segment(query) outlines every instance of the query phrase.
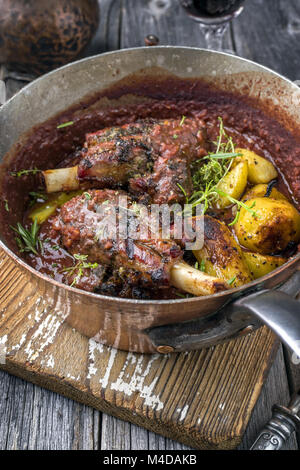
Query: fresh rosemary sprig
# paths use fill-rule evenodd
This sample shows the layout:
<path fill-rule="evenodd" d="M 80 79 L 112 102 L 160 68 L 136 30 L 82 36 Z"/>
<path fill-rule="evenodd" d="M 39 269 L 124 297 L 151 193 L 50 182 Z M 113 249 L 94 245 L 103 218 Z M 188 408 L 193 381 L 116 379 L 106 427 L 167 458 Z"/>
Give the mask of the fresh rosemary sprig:
<path fill-rule="evenodd" d="M 241 153 L 233 152 L 230 152 L 226 153 L 208 153 L 210 154 L 202 158 L 202 160 L 210 159 L 223 160 L 223 159 L 226 160 L 230 158 L 235 158 L 242 155 Z"/>
<path fill-rule="evenodd" d="M 68 272 L 68 276 L 72 276 L 73 275 L 77 272 L 76 276 L 73 280 L 71 284 L 71 287 L 79 282 L 84 273 L 83 272 L 84 269 L 94 269 L 98 267 L 98 263 L 91 263 L 86 261 L 88 257 L 88 255 L 86 255 L 74 254 L 74 259 L 78 261 L 77 262 L 74 266 L 67 268 L 64 269 L 60 272 Z"/>
<path fill-rule="evenodd" d="M 70 121 L 62 123 L 61 124 L 57 126 L 57 130 L 58 129 L 64 128 L 70 126 L 74 124 L 74 121 Z"/>
<path fill-rule="evenodd" d="M 39 227 L 37 223 L 36 217 L 33 223 L 30 228 L 31 229 L 26 229 L 18 222 L 16 227 L 11 226 L 11 229 L 15 231 L 19 236 L 15 238 L 20 252 L 31 252 L 38 256 L 38 247 L 42 253 L 43 250 L 42 242 L 38 236 Z"/>
<path fill-rule="evenodd" d="M 24 169 L 16 171 L 14 171 L 10 172 L 11 176 L 20 177 L 24 175 L 28 175 L 30 174 L 34 175 L 42 171 L 36 168 L 32 169 Z"/>
<path fill-rule="evenodd" d="M 186 191 L 178 184 L 186 199 L 186 203 L 193 209 L 200 204 L 203 204 L 203 214 L 218 200 L 219 196 L 226 197 L 232 204 L 236 204 L 239 209 L 231 225 L 237 222 L 241 206 L 248 211 L 255 217 L 257 217 L 257 213 L 242 202 L 232 197 L 218 188 L 219 184 L 229 171 L 235 158 L 242 154 L 235 152 L 235 146 L 231 137 L 227 135 L 224 129 L 223 120 L 219 117 L 219 134 L 217 141 L 213 142 L 216 147 L 215 152 L 211 152 L 206 156 L 196 162 L 201 164 L 200 167 L 194 168 L 192 177 L 194 189 L 194 193 L 188 198 Z M 203 160 L 206 161 L 203 165 Z"/>
<path fill-rule="evenodd" d="M 236 224 L 238 222 L 240 214 L 240 210 L 239 209 L 236 213 L 236 214 L 233 220 L 231 220 L 233 221 L 229 223 L 228 226 L 232 226 Z"/>
<path fill-rule="evenodd" d="M 253 217 L 258 217 L 258 216 L 257 212 L 252 208 L 255 206 L 255 200 L 253 203 L 250 207 L 248 206 L 244 203 L 243 202 L 236 199 L 224 192 L 216 188 L 216 191 L 220 196 L 228 198 L 229 201 L 233 204 L 237 204 L 239 208 L 241 207 L 245 209 L 252 214 Z"/>

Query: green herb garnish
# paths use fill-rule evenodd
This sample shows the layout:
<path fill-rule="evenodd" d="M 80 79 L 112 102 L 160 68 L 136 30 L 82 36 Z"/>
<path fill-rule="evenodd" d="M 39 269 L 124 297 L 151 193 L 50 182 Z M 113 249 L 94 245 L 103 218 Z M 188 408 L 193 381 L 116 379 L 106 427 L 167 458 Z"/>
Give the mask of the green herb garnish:
<path fill-rule="evenodd" d="M 29 229 L 25 229 L 18 221 L 16 228 L 11 226 L 11 229 L 15 231 L 19 236 L 15 238 L 20 252 L 31 252 L 38 256 L 38 247 L 42 253 L 43 249 L 42 243 L 38 236 L 39 227 L 37 223 L 37 219 L 36 217 L 33 223 Z"/>
<path fill-rule="evenodd" d="M 8 200 L 6 199 L 4 199 L 4 206 L 6 211 L 9 212 L 10 211 L 8 203 Z"/>
<path fill-rule="evenodd" d="M 252 216 L 257 218 L 258 216 L 257 212 L 253 210 L 254 205 L 255 207 L 255 202 L 249 207 L 244 203 L 230 196 L 226 193 L 216 188 L 216 192 L 220 195 L 224 197 L 227 197 L 229 201 L 233 204 L 237 204 L 239 206 L 237 207 L 242 207 L 252 214 Z"/>
<path fill-rule="evenodd" d="M 203 158 L 202 160 L 211 159 L 215 159 L 220 160 L 224 159 L 225 160 L 231 158 L 235 158 L 243 155 L 240 153 L 233 152 L 230 152 L 226 153 L 211 153 Z"/>
<path fill-rule="evenodd" d="M 242 154 L 235 152 L 235 146 L 231 137 L 227 135 L 224 129 L 223 120 L 219 116 L 219 134 L 217 140 L 213 142 L 216 148 L 214 152 L 211 152 L 200 160 L 195 162 L 196 165 L 200 163 L 200 166 L 192 168 L 193 174 L 192 179 L 193 181 L 194 191 L 192 195 L 188 198 L 186 191 L 178 184 L 186 199 L 186 204 L 190 204 L 193 209 L 200 204 L 203 204 L 203 215 L 207 211 L 209 207 L 213 206 L 217 201 L 220 196 L 226 197 L 232 204 L 236 204 L 239 208 L 243 207 L 255 217 L 257 217 L 257 213 L 240 201 L 232 197 L 218 188 L 219 184 L 229 171 L 235 158 Z M 231 225 L 237 222 L 239 215 L 239 210 L 237 214 Z"/>
<path fill-rule="evenodd" d="M 200 266 L 197 260 L 197 262 L 196 262 L 194 266 L 196 270 L 197 269 L 201 271 L 204 272 L 205 272 L 205 261 L 203 260 L 201 260 Z"/>
<path fill-rule="evenodd" d="M 238 222 L 240 213 L 240 210 L 238 210 L 235 216 L 235 217 L 232 222 L 228 224 L 228 226 L 232 226 L 236 224 Z"/>
<path fill-rule="evenodd" d="M 227 283 L 231 286 L 235 281 L 237 277 L 238 276 L 234 276 L 233 278 L 227 281 Z"/>
<path fill-rule="evenodd" d="M 181 292 L 176 292 L 176 295 L 181 298 L 190 298 L 191 296 L 191 295 L 187 293 L 185 294 L 179 293 Z"/>
<path fill-rule="evenodd" d="M 199 271 L 205 272 L 205 262 L 206 261 L 202 260 L 199 268 L 201 270 Z"/>
<path fill-rule="evenodd" d="M 35 203 L 40 202 L 45 202 L 48 198 L 49 197 L 45 194 L 32 191 L 28 193 L 30 194 L 31 199 L 29 205 L 29 207 L 33 206 Z"/>
<path fill-rule="evenodd" d="M 63 269 L 62 272 L 68 272 L 68 276 L 70 276 L 76 274 L 76 276 L 73 281 L 71 285 L 71 287 L 79 282 L 80 278 L 84 275 L 83 270 L 86 269 L 94 269 L 98 267 L 98 263 L 91 263 L 86 261 L 88 257 L 88 255 L 86 255 L 74 254 L 74 259 L 78 261 L 77 262 L 73 267 Z"/>
<path fill-rule="evenodd" d="M 58 129 L 64 128 L 70 126 L 74 124 L 74 121 L 70 121 L 62 123 L 61 124 L 57 126 L 57 130 Z"/>
<path fill-rule="evenodd" d="M 182 126 L 186 118 L 187 117 L 183 115 L 182 117 L 179 125 Z"/>
<path fill-rule="evenodd" d="M 86 200 L 91 200 L 92 197 L 91 196 L 88 192 L 84 192 L 83 195 L 84 195 Z"/>
<path fill-rule="evenodd" d="M 42 171 L 36 168 L 32 169 L 24 169 L 16 171 L 10 172 L 11 176 L 20 177 L 24 175 L 28 175 L 30 174 L 34 175 Z"/>

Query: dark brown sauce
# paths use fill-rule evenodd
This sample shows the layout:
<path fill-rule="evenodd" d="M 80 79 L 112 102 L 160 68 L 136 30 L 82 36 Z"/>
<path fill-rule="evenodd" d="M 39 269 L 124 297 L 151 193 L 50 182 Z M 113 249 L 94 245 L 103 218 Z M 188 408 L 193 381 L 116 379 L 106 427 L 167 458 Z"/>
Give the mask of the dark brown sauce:
<path fill-rule="evenodd" d="M 120 86 L 112 89 L 104 95 L 114 100 L 133 90 L 138 97 L 146 94 L 149 98 L 148 102 L 115 106 L 111 108 L 90 109 L 104 94 L 93 97 L 34 129 L 26 143 L 17 147 L 14 156 L 6 166 L 7 173 L 2 183 L 1 222 L 8 245 L 20 256 L 10 226 L 22 221 L 26 224 L 26 210 L 28 206 L 28 192 L 40 187 L 39 176 L 27 176 L 20 179 L 10 175 L 11 171 L 26 168 L 48 169 L 67 165 L 76 157 L 76 153 L 83 144 L 86 132 L 91 132 L 110 126 L 116 126 L 148 117 L 159 118 L 179 117 L 183 115 L 201 117 L 207 125 L 209 140 L 214 141 L 218 134 L 218 116 L 222 117 L 226 130 L 232 137 L 237 146 L 247 148 L 272 161 L 280 173 L 276 187 L 282 192 L 299 208 L 300 194 L 300 148 L 298 139 L 272 118 L 265 114 L 252 103 L 232 94 L 218 91 L 199 81 L 178 80 L 172 83 L 172 99 L 170 95 L 170 81 L 166 80 L 165 87 L 152 85 L 145 81 L 141 84 L 136 83 L 127 88 Z M 62 248 L 52 248 L 59 244 L 50 232 L 50 220 L 41 227 L 40 236 L 44 246 L 44 254 L 40 256 L 29 254 L 22 254 L 25 260 L 39 271 L 61 282 L 67 282 L 63 269 L 72 266 L 73 258 Z M 73 120 L 75 124 L 61 129 L 56 129 L 59 123 Z M 219 217 L 227 222 L 232 219 L 231 211 L 226 211 Z M 164 294 L 165 298 L 174 297 L 174 289 L 167 289 Z M 89 290 L 94 290 L 92 281 Z M 10 210 L 7 211 L 6 201 Z M 50 242 L 44 241 L 51 238 Z"/>

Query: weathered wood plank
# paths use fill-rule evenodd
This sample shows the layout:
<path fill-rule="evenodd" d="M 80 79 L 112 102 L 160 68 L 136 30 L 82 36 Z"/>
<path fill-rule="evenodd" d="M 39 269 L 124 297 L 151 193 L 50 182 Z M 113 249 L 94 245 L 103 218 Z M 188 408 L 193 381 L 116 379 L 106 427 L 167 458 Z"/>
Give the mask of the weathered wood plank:
<path fill-rule="evenodd" d="M 108 414 L 103 414 L 102 419 L 101 450 L 127 450 L 131 448 L 130 429 L 131 426 L 129 422 L 122 421 L 112 416 L 106 415 Z"/>
<path fill-rule="evenodd" d="M 0 405 L 0 449 L 17 450 L 58 450 L 73 449 L 94 450 L 98 449 L 99 427 L 99 412 L 49 391 L 43 389 L 21 379 L 0 371 L 1 396 Z"/>
<path fill-rule="evenodd" d="M 291 351 L 284 348 L 285 365 L 286 367 L 287 373 L 290 389 L 290 393 L 292 394 L 296 393 L 300 393 L 300 361 L 299 357 L 295 356 Z M 298 445 L 300 449 L 300 429 L 297 435 Z"/>
<path fill-rule="evenodd" d="M 100 20 L 98 29 L 91 43 L 85 52 L 85 56 L 89 56 L 113 50 L 120 49 L 120 36 L 119 31 L 121 26 L 122 16 L 122 10 L 121 8 L 122 0 L 99 0 L 100 12 Z"/>
<path fill-rule="evenodd" d="M 237 52 L 240 56 L 250 59 L 269 67 L 293 80 L 299 79 L 299 60 L 300 46 L 299 42 L 300 26 L 300 4 L 298 0 L 273 0 L 272 2 L 263 0 L 252 0 L 245 3 L 245 9 L 242 15 L 233 22 L 234 41 Z"/>
<path fill-rule="evenodd" d="M 300 361 L 298 357 L 293 353 L 285 348 L 284 349 L 285 361 L 291 392 L 300 392 Z"/>
<path fill-rule="evenodd" d="M 121 48 L 145 46 L 144 39 L 148 34 L 155 34 L 160 40 L 159 45 L 179 45 L 203 47 L 206 45 L 204 36 L 200 29 L 199 25 L 190 18 L 181 7 L 179 0 L 145 0 L 142 2 L 135 0 L 127 0 L 122 2 L 122 18 L 120 36 L 120 42 Z M 230 32 L 228 31 L 224 38 L 224 48 L 231 48 L 232 44 Z"/>
<path fill-rule="evenodd" d="M 290 397 L 289 386 L 285 366 L 285 364 L 282 347 L 280 347 L 276 358 L 265 383 L 260 396 L 254 409 L 250 420 L 244 435 L 243 440 L 238 450 L 246 450 L 250 448 L 260 431 L 272 416 L 271 408 L 275 404 L 287 405 Z M 284 448 L 286 450 L 298 450 L 298 445 L 295 433 L 286 444 Z"/>

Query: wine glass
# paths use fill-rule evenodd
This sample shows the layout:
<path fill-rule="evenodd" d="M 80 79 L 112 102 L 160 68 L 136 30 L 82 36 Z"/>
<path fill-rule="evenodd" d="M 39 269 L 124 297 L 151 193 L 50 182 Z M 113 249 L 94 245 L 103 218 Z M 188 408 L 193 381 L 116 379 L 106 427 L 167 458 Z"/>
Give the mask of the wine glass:
<path fill-rule="evenodd" d="M 245 0 L 181 0 L 181 5 L 192 19 L 198 22 L 202 31 L 204 34 L 207 48 L 219 51 L 229 52 L 234 54 L 234 51 L 225 49 L 222 48 L 223 38 L 225 33 L 228 28 L 230 21 L 240 15 L 243 10 Z"/>

